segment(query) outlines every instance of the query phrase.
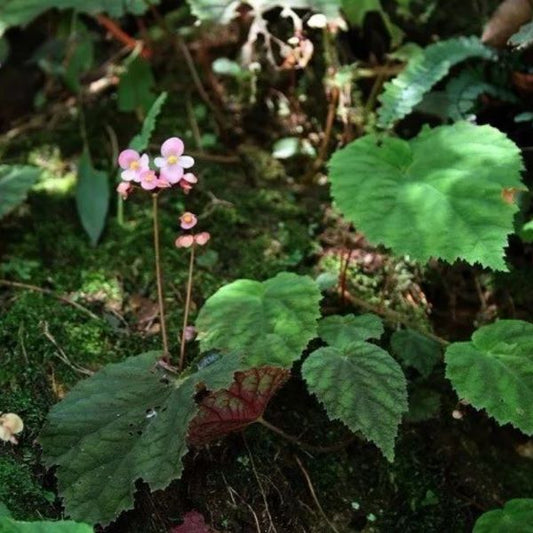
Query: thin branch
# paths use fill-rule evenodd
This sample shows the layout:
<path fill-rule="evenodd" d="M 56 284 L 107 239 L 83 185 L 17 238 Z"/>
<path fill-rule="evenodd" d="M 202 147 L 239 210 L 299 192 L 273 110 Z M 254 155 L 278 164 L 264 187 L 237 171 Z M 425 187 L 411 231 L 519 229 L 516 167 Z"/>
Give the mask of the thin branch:
<path fill-rule="evenodd" d="M 304 476 L 308 485 L 309 490 L 314 501 L 321 514 L 327 523 L 330 527 L 333 532 L 338 533 L 339 532 L 334 525 L 328 518 L 321 505 L 318 499 L 312 483 L 311 479 L 309 475 L 298 456 L 294 455 L 294 457 Z"/>
<path fill-rule="evenodd" d="M 73 307 L 87 315 L 96 320 L 101 320 L 101 318 L 86 308 L 74 301 L 66 297 L 59 295 L 48 289 L 43 288 L 33 285 L 1 279 L 0 280 L 0 286 L 4 286 L 13 288 L 17 288 L 37 292 L 48 295 L 56 299 Z"/>
<path fill-rule="evenodd" d="M 311 453 L 330 453 L 340 451 L 352 443 L 356 439 L 355 435 L 347 440 L 337 444 L 325 447 L 312 445 L 302 442 L 296 437 L 288 434 L 276 426 L 265 420 L 264 418 L 260 417 L 257 422 L 282 437 L 286 440 L 294 444 Z"/>
<path fill-rule="evenodd" d="M 339 295 L 354 305 L 362 308 L 381 316 L 386 320 L 393 323 L 399 323 L 407 327 L 408 327 L 446 347 L 451 343 L 435 334 L 423 330 L 417 325 L 413 323 L 399 312 L 376 305 L 368 302 L 354 295 L 345 290 L 344 295 Z"/>

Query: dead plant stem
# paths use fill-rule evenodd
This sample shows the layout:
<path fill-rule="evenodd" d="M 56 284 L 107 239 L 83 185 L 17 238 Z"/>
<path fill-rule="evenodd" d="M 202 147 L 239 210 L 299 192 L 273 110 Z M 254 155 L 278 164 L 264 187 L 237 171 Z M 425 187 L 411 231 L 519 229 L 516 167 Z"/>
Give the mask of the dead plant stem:
<path fill-rule="evenodd" d="M 48 295 L 57 299 L 64 303 L 68 304 L 87 315 L 96 320 L 100 320 L 100 317 L 93 313 L 88 309 L 66 297 L 61 296 L 48 289 L 42 288 L 34 285 L 0 279 L 0 285 L 3 286 L 28 290 Z"/>

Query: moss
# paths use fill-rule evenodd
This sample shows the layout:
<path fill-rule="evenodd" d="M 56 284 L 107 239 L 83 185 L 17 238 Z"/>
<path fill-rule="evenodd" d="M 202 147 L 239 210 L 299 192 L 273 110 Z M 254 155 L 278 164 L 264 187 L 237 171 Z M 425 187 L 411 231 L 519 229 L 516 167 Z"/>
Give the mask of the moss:
<path fill-rule="evenodd" d="M 0 502 L 4 503 L 16 519 L 26 520 L 37 519 L 50 515 L 53 511 L 52 504 L 55 499 L 55 494 L 44 489 L 35 477 L 30 465 L 22 461 L 18 461 L 11 457 L 0 455 Z"/>

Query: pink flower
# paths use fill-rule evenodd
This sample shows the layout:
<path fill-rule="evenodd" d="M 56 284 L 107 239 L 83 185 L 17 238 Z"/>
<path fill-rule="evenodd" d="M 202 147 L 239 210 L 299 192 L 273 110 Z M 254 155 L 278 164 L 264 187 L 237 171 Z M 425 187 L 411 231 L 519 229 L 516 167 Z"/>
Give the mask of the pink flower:
<path fill-rule="evenodd" d="M 193 341 L 196 336 L 196 328 L 193 326 L 186 326 L 184 329 L 184 337 L 186 341 Z"/>
<path fill-rule="evenodd" d="M 184 212 L 180 217 L 180 225 L 182 229 L 187 230 L 188 230 L 194 227 L 197 223 L 197 218 L 194 214 L 189 212 Z"/>
<path fill-rule="evenodd" d="M 194 241 L 194 236 L 192 235 L 183 235 L 179 237 L 178 237 L 175 242 L 175 246 L 179 248 L 188 248 L 193 245 Z"/>
<path fill-rule="evenodd" d="M 162 177 L 172 184 L 178 183 L 183 177 L 184 173 L 184 169 L 188 169 L 194 165 L 194 160 L 191 156 L 182 155 L 184 150 L 184 143 L 179 137 L 173 137 L 166 140 L 161 147 L 161 153 L 162 157 L 156 157 L 154 161 L 156 166 L 161 169 L 161 173 Z"/>
<path fill-rule="evenodd" d="M 133 190 L 133 187 L 131 183 L 127 181 L 123 181 L 117 186 L 116 190 L 119 195 L 125 200 Z"/>
<path fill-rule="evenodd" d="M 142 188 L 146 190 L 152 190 L 160 186 L 160 180 L 157 175 L 154 171 L 148 169 L 141 172 L 140 175 L 140 183 Z"/>
<path fill-rule="evenodd" d="M 141 156 L 137 151 L 130 149 L 126 149 L 121 152 L 118 158 L 119 166 L 124 169 L 121 173 L 122 180 L 140 182 L 141 180 L 140 176 L 142 172 L 149 169 L 149 160 L 148 155 L 144 154 Z"/>
<path fill-rule="evenodd" d="M 201 246 L 205 245 L 210 239 L 210 234 L 207 232 L 202 232 L 194 236 L 195 243 Z"/>

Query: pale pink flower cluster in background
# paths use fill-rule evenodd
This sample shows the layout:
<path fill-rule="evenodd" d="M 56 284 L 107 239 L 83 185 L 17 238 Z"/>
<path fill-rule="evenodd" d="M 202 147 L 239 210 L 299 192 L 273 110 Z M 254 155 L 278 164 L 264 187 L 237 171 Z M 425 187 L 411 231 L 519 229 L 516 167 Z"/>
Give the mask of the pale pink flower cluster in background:
<path fill-rule="evenodd" d="M 198 180 L 194 174 L 184 171 L 194 166 L 194 159 L 184 154 L 184 143 L 179 137 L 173 137 L 166 140 L 161 147 L 161 156 L 154 159 L 154 163 L 158 170 L 150 169 L 150 157 L 146 154 L 140 154 L 132 149 L 123 150 L 118 157 L 118 163 L 121 169 L 121 177 L 123 181 L 117 186 L 117 191 L 125 200 L 133 190 L 135 185 L 139 185 L 142 189 L 157 192 L 157 190 L 178 185 L 187 193 Z"/>

